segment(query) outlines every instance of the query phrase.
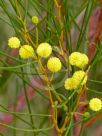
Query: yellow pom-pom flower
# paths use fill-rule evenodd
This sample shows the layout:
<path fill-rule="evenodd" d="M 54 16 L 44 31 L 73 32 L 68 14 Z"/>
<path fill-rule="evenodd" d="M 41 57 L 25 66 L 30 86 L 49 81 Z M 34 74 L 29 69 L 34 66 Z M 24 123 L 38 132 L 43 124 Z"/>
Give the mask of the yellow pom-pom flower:
<path fill-rule="evenodd" d="M 89 102 L 89 106 L 92 111 L 97 111 L 101 110 L 102 106 L 102 101 L 100 99 L 96 98 L 92 98 Z"/>
<path fill-rule="evenodd" d="M 65 81 L 64 86 L 66 90 L 70 90 L 75 89 L 77 85 L 76 86 L 76 81 L 72 78 L 67 78 Z"/>
<path fill-rule="evenodd" d="M 44 57 L 45 58 L 49 56 L 50 56 L 50 55 L 52 52 L 52 47 L 47 43 L 42 43 L 38 46 L 37 51 L 37 53 L 40 57 Z"/>
<path fill-rule="evenodd" d="M 34 52 L 33 48 L 29 45 L 25 45 L 21 46 L 21 48 L 19 50 L 19 54 L 22 59 L 27 59 L 34 56 Z"/>
<path fill-rule="evenodd" d="M 78 52 L 74 52 L 70 54 L 72 55 L 69 56 L 69 63 L 72 65 L 76 65 L 76 62 L 79 61 L 81 54 Z"/>
<path fill-rule="evenodd" d="M 60 59 L 56 57 L 53 57 L 49 59 L 47 63 L 47 66 L 50 71 L 54 73 L 58 72 L 61 68 L 62 66 Z"/>
<path fill-rule="evenodd" d="M 87 76 L 85 72 L 80 70 L 78 71 L 77 71 L 73 74 L 73 78 L 76 82 L 76 85 L 85 85 L 87 81 Z"/>
<path fill-rule="evenodd" d="M 8 41 L 8 46 L 11 48 L 19 48 L 20 46 L 20 40 L 16 37 L 11 37 Z"/>
<path fill-rule="evenodd" d="M 84 54 L 79 52 L 73 52 L 69 57 L 69 62 L 71 65 L 79 67 L 79 68 L 83 68 L 84 66 L 88 64 L 88 59 L 87 55 Z"/>
<path fill-rule="evenodd" d="M 32 22 L 36 24 L 38 24 L 39 20 L 37 16 L 33 16 L 32 18 Z"/>

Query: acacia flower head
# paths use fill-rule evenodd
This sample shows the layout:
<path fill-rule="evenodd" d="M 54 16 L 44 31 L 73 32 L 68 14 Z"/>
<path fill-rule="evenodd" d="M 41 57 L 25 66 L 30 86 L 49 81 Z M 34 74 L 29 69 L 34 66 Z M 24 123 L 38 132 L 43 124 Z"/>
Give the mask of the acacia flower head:
<path fill-rule="evenodd" d="M 64 86 L 66 90 L 71 90 L 76 88 L 77 87 L 76 80 L 73 79 L 75 78 L 67 78 L 65 81 Z"/>
<path fill-rule="evenodd" d="M 60 59 L 56 57 L 52 57 L 48 60 L 47 65 L 48 69 L 52 72 L 55 73 L 59 71 L 60 71 L 60 70 L 62 66 Z"/>
<path fill-rule="evenodd" d="M 50 44 L 46 43 L 42 43 L 38 46 L 37 50 L 37 54 L 41 57 L 44 57 L 45 58 L 49 56 L 50 56 L 50 55 L 52 52 L 52 48 Z"/>
<path fill-rule="evenodd" d="M 89 118 L 90 117 L 90 113 L 89 112 L 85 112 L 84 115 L 84 117 Z"/>
<path fill-rule="evenodd" d="M 69 57 L 69 63 L 74 66 L 81 68 L 82 68 L 86 65 L 87 65 L 89 60 L 88 59 L 87 55 L 79 52 L 73 52 Z"/>
<path fill-rule="evenodd" d="M 87 81 L 87 75 L 84 71 L 80 70 L 78 71 L 76 71 L 73 75 L 74 80 L 75 80 L 77 85 L 81 84 L 79 85 L 85 85 Z"/>
<path fill-rule="evenodd" d="M 39 20 L 37 16 L 33 16 L 32 19 L 32 21 L 34 24 L 38 24 Z"/>
<path fill-rule="evenodd" d="M 92 111 L 97 111 L 101 110 L 102 106 L 102 101 L 100 99 L 96 98 L 92 98 L 89 102 L 89 106 Z"/>
<path fill-rule="evenodd" d="M 25 45 L 21 46 L 21 48 L 19 50 L 19 54 L 22 59 L 27 59 L 34 56 L 34 49 L 29 45 Z"/>
<path fill-rule="evenodd" d="M 8 46 L 11 48 L 19 48 L 20 46 L 20 40 L 16 37 L 11 37 L 8 41 Z"/>

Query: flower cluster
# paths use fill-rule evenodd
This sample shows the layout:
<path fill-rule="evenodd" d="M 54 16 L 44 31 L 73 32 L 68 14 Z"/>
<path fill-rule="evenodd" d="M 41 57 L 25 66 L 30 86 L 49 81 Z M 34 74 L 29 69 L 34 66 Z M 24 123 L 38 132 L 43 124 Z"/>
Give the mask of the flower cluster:
<path fill-rule="evenodd" d="M 19 52 L 20 57 L 23 59 L 27 59 L 34 56 L 35 53 L 33 47 L 29 45 L 25 45 L 21 46 L 20 45 L 20 41 L 17 37 L 13 37 L 9 39 L 8 43 L 9 47 L 14 48 L 18 48 L 20 47 Z M 40 43 L 37 48 L 36 52 L 38 55 L 39 56 L 42 58 L 46 58 L 50 56 L 52 52 L 52 48 L 50 44 L 48 43 Z M 57 72 L 61 69 L 62 65 L 60 59 L 56 57 L 52 57 L 48 60 L 47 65 L 48 69 L 53 73 L 56 73 Z M 35 17 L 32 18 L 35 19 Z"/>
<path fill-rule="evenodd" d="M 81 87 L 86 84 L 88 78 L 87 74 L 83 69 L 88 63 L 88 58 L 85 54 L 78 52 L 73 52 L 69 57 L 69 64 L 73 66 L 75 66 L 82 69 L 82 70 L 75 71 L 72 76 L 72 77 L 66 79 L 64 85 L 65 89 L 68 90 L 72 90 L 77 89 L 75 90 L 80 90 L 80 86 Z M 42 58 L 48 58 L 48 60 L 47 63 L 47 67 L 50 72 L 55 73 L 61 70 L 62 66 L 61 60 L 59 58 L 55 57 L 51 57 L 49 58 L 48 57 L 52 54 L 52 46 L 48 43 L 44 42 L 39 44 L 36 50 L 36 52 L 40 59 Z M 22 45 L 22 47 L 20 41 L 17 37 L 13 37 L 8 40 L 8 46 L 12 48 L 19 48 L 19 54 L 22 59 L 27 59 L 31 57 L 34 57 L 35 53 L 33 47 L 29 45 Z M 102 109 L 102 102 L 101 100 L 97 98 L 94 98 L 89 101 L 89 108 L 93 111 L 98 111 Z M 34 17 L 32 18 L 33 22 L 38 23 L 38 21 L 36 17 Z M 84 115 L 85 117 L 89 116 L 89 114 L 87 111 Z"/>
<path fill-rule="evenodd" d="M 49 57 L 50 56 L 52 52 L 52 48 L 50 44 L 46 43 L 42 43 L 38 46 L 37 51 L 37 53 L 40 57 L 45 58 Z M 60 59 L 56 57 L 52 57 L 48 60 L 47 65 L 48 69 L 53 73 L 55 73 L 59 71 L 61 69 L 62 65 Z"/>
<path fill-rule="evenodd" d="M 32 46 L 28 45 L 24 45 L 20 46 L 20 40 L 16 37 L 11 37 L 8 41 L 8 46 L 12 48 L 19 48 L 19 54 L 22 59 L 27 59 L 34 56 L 34 50 Z"/>
<path fill-rule="evenodd" d="M 86 73 L 82 70 L 79 70 L 75 72 L 71 78 L 67 78 L 65 81 L 65 84 L 64 85 L 66 90 L 71 90 L 75 89 L 79 86 L 82 86 L 86 84 L 87 80 L 87 78 L 88 78 Z M 83 68 L 87 63 L 88 65 L 88 57 L 86 55 L 79 52 L 73 52 L 69 57 L 69 62 L 72 66 L 76 66 L 80 68 Z"/>
<path fill-rule="evenodd" d="M 83 68 L 86 64 L 87 66 L 89 59 L 88 61 L 88 57 L 84 54 L 79 52 L 73 52 L 69 57 L 69 63 L 73 66 L 77 66 L 75 67 Z"/>
<path fill-rule="evenodd" d="M 81 71 L 76 71 L 71 78 L 67 78 L 65 81 L 65 84 L 64 85 L 66 90 L 70 90 L 75 89 L 79 86 L 77 85 L 81 86 L 86 84 L 87 80 L 87 76 L 85 72 L 80 70 Z"/>

